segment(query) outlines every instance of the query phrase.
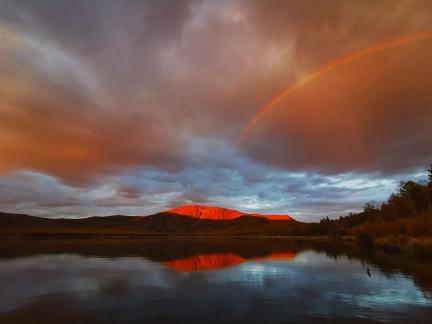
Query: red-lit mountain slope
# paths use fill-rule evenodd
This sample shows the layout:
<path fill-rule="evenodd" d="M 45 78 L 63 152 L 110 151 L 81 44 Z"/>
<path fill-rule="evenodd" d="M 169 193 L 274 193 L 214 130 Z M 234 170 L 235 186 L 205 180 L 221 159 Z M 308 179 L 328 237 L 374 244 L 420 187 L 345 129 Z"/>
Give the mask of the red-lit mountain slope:
<path fill-rule="evenodd" d="M 270 215 L 260 214 L 252 213 L 254 214 L 243 213 L 236 210 L 225 208 L 212 206 L 190 205 L 185 205 L 172 209 L 164 211 L 164 213 L 190 217 L 199 219 L 216 220 L 229 220 L 244 216 L 260 217 L 265 218 L 271 220 L 280 220 L 282 221 L 293 220 L 290 216 L 286 215 Z"/>

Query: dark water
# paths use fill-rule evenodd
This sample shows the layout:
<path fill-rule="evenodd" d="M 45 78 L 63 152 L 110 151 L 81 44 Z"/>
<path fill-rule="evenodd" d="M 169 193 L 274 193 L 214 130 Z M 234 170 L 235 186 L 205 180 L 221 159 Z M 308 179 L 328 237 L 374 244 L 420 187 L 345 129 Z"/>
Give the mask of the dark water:
<path fill-rule="evenodd" d="M 187 322 L 205 323 L 220 322 L 276 323 L 296 322 L 399 322 L 432 323 L 432 266 L 428 263 L 385 254 L 378 251 L 364 251 L 328 243 L 316 243 L 278 239 L 186 239 L 48 240 L 7 241 L 0 244 L 0 323 L 99 323 L 148 322 L 152 323 Z"/>

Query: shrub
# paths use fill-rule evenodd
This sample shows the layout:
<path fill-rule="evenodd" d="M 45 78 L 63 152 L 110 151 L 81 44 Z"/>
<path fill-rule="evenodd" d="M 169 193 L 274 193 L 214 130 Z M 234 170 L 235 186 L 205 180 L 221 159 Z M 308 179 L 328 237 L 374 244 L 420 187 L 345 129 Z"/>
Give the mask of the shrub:
<path fill-rule="evenodd" d="M 357 237 L 357 242 L 360 247 L 368 248 L 372 248 L 374 245 L 374 241 L 373 237 L 369 234 L 365 232 L 363 232 L 358 234 L 357 233 L 356 239 Z"/>

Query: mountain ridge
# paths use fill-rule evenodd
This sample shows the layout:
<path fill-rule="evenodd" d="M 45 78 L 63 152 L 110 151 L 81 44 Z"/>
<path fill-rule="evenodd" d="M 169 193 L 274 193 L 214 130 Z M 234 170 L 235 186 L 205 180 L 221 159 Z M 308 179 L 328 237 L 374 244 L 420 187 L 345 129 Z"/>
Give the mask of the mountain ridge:
<path fill-rule="evenodd" d="M 0 213 L 0 236 L 33 235 L 144 235 L 246 235 L 279 234 L 283 233 L 289 228 L 299 223 L 287 215 L 274 215 L 246 214 L 235 210 L 219 207 L 192 205 L 187 205 L 146 216 L 123 216 L 119 215 L 109 216 L 94 216 L 74 219 L 62 218 L 46 218 L 21 214 Z"/>
<path fill-rule="evenodd" d="M 286 221 L 293 220 L 292 216 L 287 215 L 269 214 L 245 213 L 232 209 L 216 206 L 195 205 L 191 205 L 187 204 L 171 209 L 163 211 L 163 213 L 185 216 L 191 217 L 199 219 L 218 220 L 226 220 L 233 219 L 244 216 L 257 217 L 261 217 L 270 220 Z"/>

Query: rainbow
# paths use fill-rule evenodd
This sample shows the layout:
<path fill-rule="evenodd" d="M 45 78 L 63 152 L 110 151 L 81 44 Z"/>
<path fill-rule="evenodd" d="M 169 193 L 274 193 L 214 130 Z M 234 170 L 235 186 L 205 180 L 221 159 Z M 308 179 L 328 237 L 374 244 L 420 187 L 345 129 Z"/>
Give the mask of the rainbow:
<path fill-rule="evenodd" d="M 347 54 L 341 57 L 331 61 L 320 67 L 302 79 L 291 85 L 280 93 L 275 96 L 252 117 L 243 128 L 241 132 L 234 142 L 233 147 L 234 150 L 240 145 L 249 134 L 253 128 L 265 114 L 274 109 L 280 102 L 301 87 L 343 65 L 345 65 L 363 57 L 386 50 L 387 49 L 413 42 L 432 38 L 432 31 L 422 31 L 401 36 L 378 43 L 368 47 Z"/>

